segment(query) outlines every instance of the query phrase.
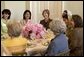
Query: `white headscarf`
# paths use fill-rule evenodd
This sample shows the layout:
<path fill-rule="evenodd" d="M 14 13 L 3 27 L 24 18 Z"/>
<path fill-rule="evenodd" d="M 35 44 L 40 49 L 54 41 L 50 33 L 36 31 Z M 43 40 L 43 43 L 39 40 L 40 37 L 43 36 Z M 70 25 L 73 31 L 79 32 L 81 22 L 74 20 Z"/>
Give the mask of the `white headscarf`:
<path fill-rule="evenodd" d="M 68 15 L 68 19 L 72 19 L 72 15 L 71 11 L 67 10 Z"/>
<path fill-rule="evenodd" d="M 68 10 L 67 11 L 68 19 L 72 19 L 72 12 Z M 64 9 L 63 13 L 65 11 Z"/>

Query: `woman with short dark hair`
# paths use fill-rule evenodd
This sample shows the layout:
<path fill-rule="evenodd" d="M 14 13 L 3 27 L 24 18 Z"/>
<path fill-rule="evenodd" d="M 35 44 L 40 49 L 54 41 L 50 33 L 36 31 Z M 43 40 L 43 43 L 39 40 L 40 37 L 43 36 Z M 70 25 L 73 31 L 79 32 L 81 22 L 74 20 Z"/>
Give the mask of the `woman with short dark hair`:
<path fill-rule="evenodd" d="M 82 18 L 78 15 L 72 15 L 72 19 L 74 23 L 76 29 L 76 27 L 83 27 L 83 22 Z"/>
<path fill-rule="evenodd" d="M 71 50 L 70 53 L 71 56 L 83 56 L 83 23 L 82 18 L 78 15 L 72 15 L 72 24 L 74 27 L 73 28 L 73 32 L 71 36 L 71 38 L 69 38 L 70 42 L 70 45 L 69 46 Z"/>
<path fill-rule="evenodd" d="M 8 20 L 9 18 L 10 20 L 11 12 L 9 9 L 4 9 L 2 12 L 2 19 L 1 20 L 6 24 Z"/>
<path fill-rule="evenodd" d="M 30 21 L 31 19 L 31 14 L 30 10 L 25 10 L 23 14 L 23 19 L 20 21 L 22 25 L 25 25 L 29 19 Z"/>
<path fill-rule="evenodd" d="M 6 25 L 8 21 L 9 20 L 11 15 L 11 11 L 9 9 L 5 9 L 2 11 L 2 15 L 1 24 L 1 34 L 3 39 L 3 35 L 7 33 L 7 29 Z"/>
<path fill-rule="evenodd" d="M 30 14 L 30 16 L 28 16 L 29 18 L 28 19 L 31 19 L 31 13 L 30 10 L 25 10 L 23 14 L 23 18 L 24 20 L 27 19 L 26 15 L 26 14 Z"/>
<path fill-rule="evenodd" d="M 12 12 L 8 9 L 4 9 L 2 12 L 2 16 L 3 14 L 2 18 L 4 19 L 8 18 L 6 19 L 10 19 L 11 13 Z M 8 15 L 8 17 L 6 16 L 4 15 Z"/>

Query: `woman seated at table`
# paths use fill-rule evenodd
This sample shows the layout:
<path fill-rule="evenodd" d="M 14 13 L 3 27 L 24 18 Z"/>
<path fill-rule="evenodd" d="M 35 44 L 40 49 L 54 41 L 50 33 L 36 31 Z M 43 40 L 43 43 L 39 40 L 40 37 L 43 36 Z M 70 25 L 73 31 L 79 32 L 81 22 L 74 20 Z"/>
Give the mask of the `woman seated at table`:
<path fill-rule="evenodd" d="M 1 19 L 1 39 L 4 39 L 5 34 L 7 34 L 7 28 L 6 23 L 5 25 Z"/>
<path fill-rule="evenodd" d="M 9 20 L 11 15 L 11 11 L 8 9 L 4 9 L 2 12 L 2 19 L 1 20 L 6 24 L 8 20 Z"/>
<path fill-rule="evenodd" d="M 23 19 L 20 21 L 22 25 L 25 25 L 29 19 L 30 21 L 31 19 L 31 14 L 30 10 L 25 10 L 23 14 Z"/>
<path fill-rule="evenodd" d="M 69 49 L 68 44 L 68 38 L 65 33 L 66 31 L 66 27 L 65 23 L 61 20 L 53 20 L 50 24 L 49 26 L 52 31 L 53 31 L 56 36 L 52 39 L 48 47 L 46 54 L 46 56 L 56 56 L 60 53 L 66 51 L 70 50 Z"/>
<path fill-rule="evenodd" d="M 49 15 L 50 17 L 50 13 L 48 9 L 44 9 L 46 10 L 43 10 L 42 14 L 44 18 L 44 19 L 40 21 L 40 25 L 41 24 L 47 29 L 45 30 L 49 29 L 49 23 L 53 20 L 51 19 L 50 19 Z"/>
<path fill-rule="evenodd" d="M 69 25 L 71 18 L 72 20 L 72 15 L 71 11 L 67 10 L 64 10 L 64 11 L 62 15 L 63 20 L 68 28 L 68 23 Z"/>
<path fill-rule="evenodd" d="M 14 55 L 19 54 L 20 56 L 22 52 L 23 54 L 25 51 L 26 46 L 27 42 L 27 39 L 20 36 L 22 28 L 21 24 L 17 21 L 15 20 L 10 20 L 7 22 L 8 34 L 9 38 L 8 38 L 4 40 L 3 41 L 4 47 L 5 45 L 6 49 L 7 47 L 11 54 L 12 53 Z M 19 48 L 19 46 L 20 46 L 20 47 Z M 11 48 L 8 48 L 9 47 Z M 14 49 L 13 50 L 13 48 L 14 48 Z"/>
<path fill-rule="evenodd" d="M 2 15 L 1 24 L 1 35 L 3 35 L 7 33 L 7 29 L 6 24 L 8 20 L 9 20 L 11 15 L 11 11 L 9 9 L 5 9 L 2 11 Z"/>
<path fill-rule="evenodd" d="M 69 46 L 71 51 L 70 50 L 70 55 L 73 56 L 83 56 L 83 23 L 82 19 L 80 15 L 72 15 L 72 21 L 73 29 L 72 34 L 71 36 L 70 34 L 71 38 L 69 38 L 70 42 Z"/>
<path fill-rule="evenodd" d="M 72 16 L 72 15 L 71 11 L 67 10 L 64 10 L 63 14 L 62 15 L 63 20 L 65 23 L 67 27 L 66 34 L 70 39 L 73 31 L 73 26 L 71 22 Z"/>

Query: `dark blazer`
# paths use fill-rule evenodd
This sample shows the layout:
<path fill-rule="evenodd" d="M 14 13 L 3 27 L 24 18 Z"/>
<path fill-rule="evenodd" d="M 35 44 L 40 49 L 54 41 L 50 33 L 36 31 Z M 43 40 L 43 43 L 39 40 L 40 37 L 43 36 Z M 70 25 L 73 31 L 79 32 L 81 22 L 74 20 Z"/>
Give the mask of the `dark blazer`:
<path fill-rule="evenodd" d="M 45 20 L 41 20 L 40 23 L 41 24 L 47 29 L 45 30 L 49 29 L 49 23 L 53 20 L 49 19 L 46 23 Z"/>
<path fill-rule="evenodd" d="M 71 51 L 70 55 L 75 56 L 79 56 L 83 55 L 83 28 L 75 28 L 73 31 L 72 36 L 71 34 L 71 38 L 69 38 L 70 42 L 69 46 L 71 50 Z"/>

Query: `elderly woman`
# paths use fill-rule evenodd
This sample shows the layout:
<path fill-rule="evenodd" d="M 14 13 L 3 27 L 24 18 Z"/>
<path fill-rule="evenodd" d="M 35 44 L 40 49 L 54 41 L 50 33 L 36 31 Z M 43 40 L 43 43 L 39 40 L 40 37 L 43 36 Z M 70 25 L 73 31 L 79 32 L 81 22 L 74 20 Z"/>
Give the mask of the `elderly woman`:
<path fill-rule="evenodd" d="M 66 30 L 66 26 L 64 22 L 60 20 L 54 20 L 49 24 L 51 25 L 49 25 L 51 30 L 53 31 L 56 36 L 52 39 L 48 47 L 46 54 L 48 56 L 57 56 L 59 53 L 69 50 L 68 43 L 68 38 L 65 34 Z"/>
<path fill-rule="evenodd" d="M 19 36 L 21 32 L 22 28 L 21 24 L 17 21 L 15 20 L 10 20 L 7 22 L 8 34 L 11 38 L 12 37 L 14 36 L 15 37 Z"/>
<path fill-rule="evenodd" d="M 4 46 L 10 51 L 11 54 L 12 52 L 12 55 L 18 55 L 16 54 L 20 55 L 24 54 L 27 42 L 28 41 L 24 38 L 20 36 L 22 28 L 21 24 L 17 21 L 15 20 L 9 20 L 7 23 L 7 25 L 8 31 L 7 31 L 9 36 L 10 37 L 4 40 L 3 41 Z"/>
<path fill-rule="evenodd" d="M 83 56 L 83 23 L 82 18 L 78 15 L 72 15 L 72 24 L 74 27 L 71 37 L 72 38 L 69 38 L 70 41 L 70 45 L 69 46 L 71 50 L 70 53 L 71 56 Z"/>
<path fill-rule="evenodd" d="M 43 10 L 42 14 L 44 18 L 44 19 L 40 21 L 40 25 L 41 24 L 47 29 L 45 30 L 49 29 L 49 23 L 53 20 L 51 19 L 50 19 L 49 15 L 50 17 L 50 13 L 48 9 L 44 9 L 46 10 Z"/>

